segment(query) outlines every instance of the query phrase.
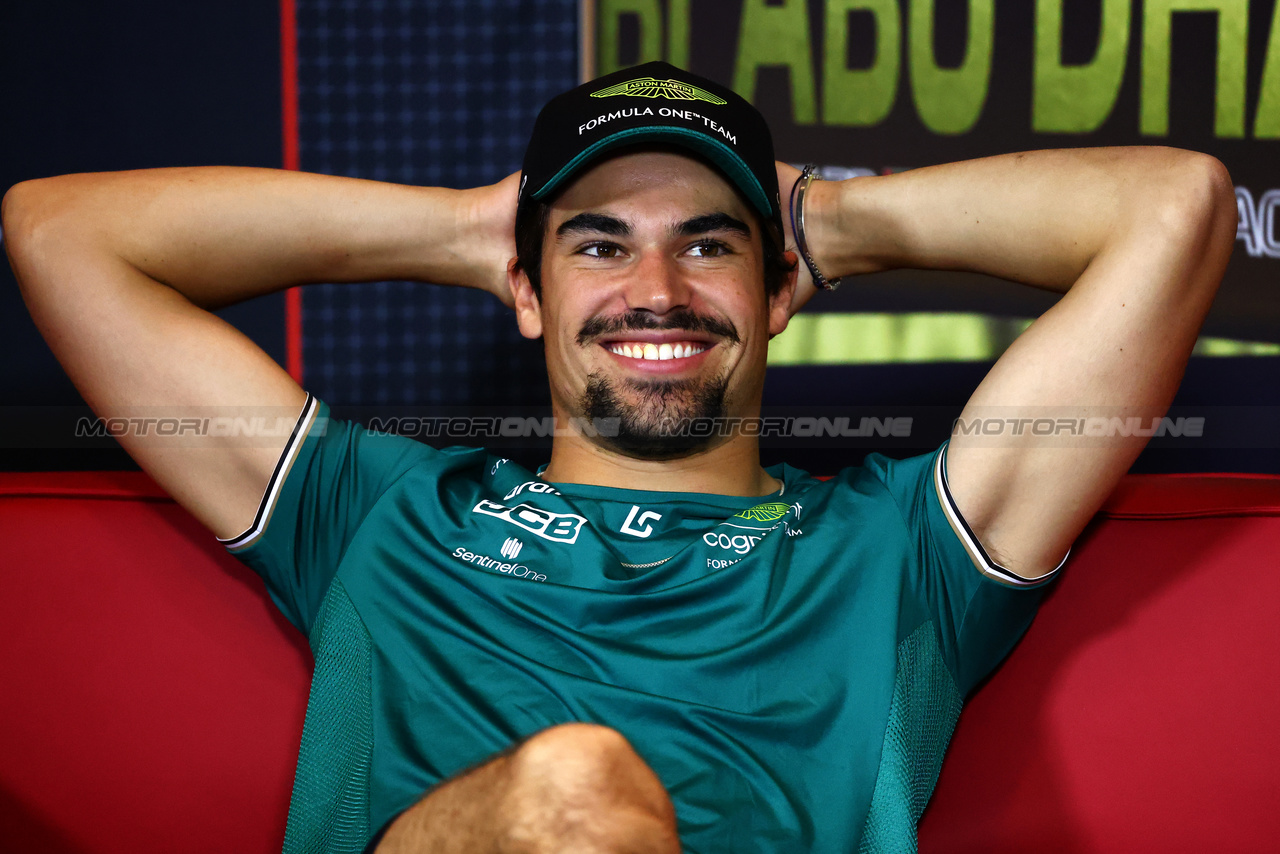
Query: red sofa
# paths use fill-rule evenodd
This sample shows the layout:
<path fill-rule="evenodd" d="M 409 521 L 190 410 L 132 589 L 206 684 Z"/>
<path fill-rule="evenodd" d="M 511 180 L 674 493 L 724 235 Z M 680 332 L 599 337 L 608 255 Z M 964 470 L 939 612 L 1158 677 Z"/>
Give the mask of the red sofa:
<path fill-rule="evenodd" d="M 1280 851 L 1280 484 L 1278 477 L 1233 475 L 1129 476 L 1079 543 L 1067 571 L 1011 660 L 969 701 L 919 833 L 922 852 Z M 279 850 L 307 693 L 310 658 L 302 637 L 275 612 L 258 581 L 147 479 L 135 473 L 0 474 L 0 580 L 0 852 L 52 854 L 268 853 Z"/>

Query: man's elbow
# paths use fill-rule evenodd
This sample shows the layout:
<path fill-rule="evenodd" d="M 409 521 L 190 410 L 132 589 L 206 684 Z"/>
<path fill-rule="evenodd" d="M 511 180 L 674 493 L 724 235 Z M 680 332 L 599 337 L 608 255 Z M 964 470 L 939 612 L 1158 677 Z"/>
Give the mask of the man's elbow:
<path fill-rule="evenodd" d="M 0 202 L 0 232 L 3 236 L 5 250 L 20 287 L 25 292 L 24 282 L 29 278 L 24 273 L 30 253 L 30 249 L 36 229 L 32 212 L 35 205 L 34 197 L 39 192 L 32 186 L 37 182 L 25 181 L 11 187 Z"/>
<path fill-rule="evenodd" d="M 1232 180 L 1225 165 L 1215 157 L 1206 154 L 1189 152 L 1178 186 L 1178 198 L 1176 205 L 1184 219 L 1184 228 L 1188 229 L 1187 239 L 1202 247 L 1204 256 L 1229 254 L 1234 242 L 1238 220 L 1238 212 Z"/>
<path fill-rule="evenodd" d="M 74 192 L 62 178 L 45 178 L 25 181 L 10 187 L 0 203 L 0 220 L 6 252 L 22 293 L 29 303 L 34 290 L 55 282 L 60 278 L 51 274 L 68 251 L 73 236 L 84 236 L 87 230 L 74 217 Z"/>
<path fill-rule="evenodd" d="M 1238 219 L 1234 188 L 1228 170 L 1217 158 L 1202 153 L 1183 151 L 1171 166 L 1159 192 L 1154 193 L 1155 218 L 1159 225 L 1159 233 L 1185 273 L 1177 278 L 1186 286 L 1207 292 L 1210 297 L 1219 285 L 1234 244 Z"/>
<path fill-rule="evenodd" d="M 34 255 L 33 248 L 41 234 L 48 231 L 47 224 L 53 217 L 48 200 L 47 185 L 50 179 L 36 179 L 21 182 L 13 186 L 6 192 L 0 205 L 0 219 L 5 247 L 20 282 L 22 261 Z"/>
<path fill-rule="evenodd" d="M 23 244 L 29 228 L 29 217 L 31 189 L 32 181 L 25 181 L 11 187 L 0 202 L 0 233 L 2 233 L 6 249 L 11 252 L 15 246 Z"/>
<path fill-rule="evenodd" d="M 1199 220 L 1204 223 L 1207 238 L 1229 249 L 1234 242 L 1238 221 L 1238 211 L 1233 182 L 1225 165 L 1215 157 L 1205 154 L 1197 154 L 1192 161 L 1192 202 Z"/>

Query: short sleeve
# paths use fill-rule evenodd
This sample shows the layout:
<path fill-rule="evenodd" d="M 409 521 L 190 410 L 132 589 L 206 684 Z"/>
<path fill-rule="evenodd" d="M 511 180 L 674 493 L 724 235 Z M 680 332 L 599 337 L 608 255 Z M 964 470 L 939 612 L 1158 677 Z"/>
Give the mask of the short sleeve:
<path fill-rule="evenodd" d="M 252 525 L 239 536 L 220 540 L 229 551 L 263 578 L 270 596 L 290 621 L 307 635 L 347 547 L 373 506 L 398 477 L 434 450 L 414 440 L 370 432 L 358 424 L 330 418 L 328 406 L 309 395 L 269 482 Z"/>
<path fill-rule="evenodd" d="M 867 470 L 882 482 L 896 503 L 907 532 L 912 576 L 910 582 L 915 598 L 938 627 L 943 655 L 961 691 L 967 694 L 1004 659 L 1029 626 L 1051 580 L 1059 573 L 1066 559 L 1048 575 L 1034 580 L 1023 579 L 991 560 L 956 507 L 946 481 L 946 444 L 933 454 L 896 462 L 875 454 L 866 461 Z"/>

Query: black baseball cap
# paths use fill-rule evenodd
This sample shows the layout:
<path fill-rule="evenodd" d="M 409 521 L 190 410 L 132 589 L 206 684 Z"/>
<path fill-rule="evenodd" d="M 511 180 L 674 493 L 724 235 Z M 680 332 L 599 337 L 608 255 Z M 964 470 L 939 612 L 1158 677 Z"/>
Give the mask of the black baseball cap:
<path fill-rule="evenodd" d="M 775 240 L 780 246 L 783 232 L 771 134 L 763 116 L 753 105 L 726 87 L 663 62 L 651 62 L 609 74 L 556 96 L 544 106 L 536 120 L 522 168 L 519 205 L 551 198 L 577 175 L 609 151 L 646 143 L 662 143 L 685 148 L 718 168 L 775 230 Z"/>

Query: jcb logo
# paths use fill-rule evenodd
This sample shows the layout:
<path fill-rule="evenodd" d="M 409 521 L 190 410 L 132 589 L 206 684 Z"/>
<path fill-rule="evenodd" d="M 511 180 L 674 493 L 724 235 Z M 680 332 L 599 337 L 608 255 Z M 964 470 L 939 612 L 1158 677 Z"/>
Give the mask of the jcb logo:
<path fill-rule="evenodd" d="M 1280 258 L 1280 240 L 1276 233 L 1277 208 L 1280 208 L 1280 190 L 1274 189 L 1268 190 L 1260 197 L 1255 205 L 1252 194 L 1248 188 L 1240 186 L 1235 188 L 1238 214 L 1237 240 L 1242 240 L 1250 257 L 1263 257 Z"/>
<path fill-rule="evenodd" d="M 473 512 L 493 516 L 511 523 L 547 540 L 571 544 L 575 542 L 586 519 L 578 515 L 565 513 L 561 514 L 548 512 L 526 504 L 521 504 L 510 508 L 487 499 L 481 501 L 473 508 Z"/>

